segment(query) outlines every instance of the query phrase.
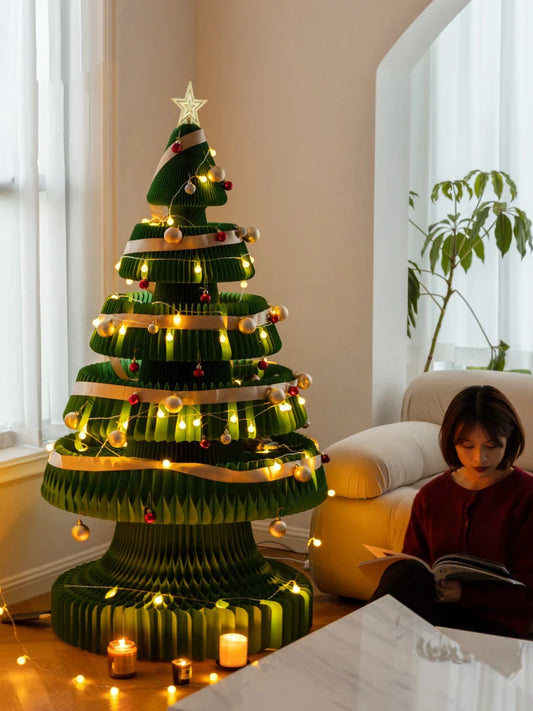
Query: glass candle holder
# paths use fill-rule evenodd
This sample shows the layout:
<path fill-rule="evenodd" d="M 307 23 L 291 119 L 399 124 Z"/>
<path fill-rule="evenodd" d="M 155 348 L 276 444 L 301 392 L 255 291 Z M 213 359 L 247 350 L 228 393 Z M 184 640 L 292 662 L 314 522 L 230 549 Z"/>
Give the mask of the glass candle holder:
<path fill-rule="evenodd" d="M 183 658 L 177 659 L 171 661 L 173 683 L 176 685 L 184 685 L 189 684 L 192 674 L 192 665 L 190 661 Z"/>
<path fill-rule="evenodd" d="M 231 668 L 237 668 L 246 666 L 247 662 L 248 641 L 247 637 L 241 634 L 233 633 L 228 633 L 220 636 L 219 645 L 219 663 L 222 667 Z"/>
<path fill-rule="evenodd" d="M 136 644 L 130 640 L 123 638 L 122 639 L 110 641 L 107 648 L 108 668 L 109 676 L 113 678 L 128 678 L 136 675 L 137 649 Z"/>

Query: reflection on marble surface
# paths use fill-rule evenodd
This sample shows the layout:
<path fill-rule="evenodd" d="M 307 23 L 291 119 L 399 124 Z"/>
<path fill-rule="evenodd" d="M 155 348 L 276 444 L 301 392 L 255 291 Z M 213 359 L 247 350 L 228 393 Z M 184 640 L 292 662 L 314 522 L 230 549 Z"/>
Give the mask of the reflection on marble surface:
<path fill-rule="evenodd" d="M 392 708 L 399 711 L 530 711 L 533 707 L 533 690 L 527 687 L 533 676 L 533 642 L 515 640 L 454 630 L 437 630 L 388 595 L 262 659 L 257 665 L 247 667 L 169 707 L 174 711 L 318 711 L 388 711 Z"/>

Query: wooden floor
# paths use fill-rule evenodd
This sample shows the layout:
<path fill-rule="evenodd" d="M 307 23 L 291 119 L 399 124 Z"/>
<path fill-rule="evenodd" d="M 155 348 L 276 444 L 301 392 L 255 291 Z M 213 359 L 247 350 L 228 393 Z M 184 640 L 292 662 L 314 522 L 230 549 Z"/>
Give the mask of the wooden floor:
<path fill-rule="evenodd" d="M 0 711 L 166 711 L 169 704 L 206 686 L 209 682 L 209 675 L 215 671 L 222 679 L 228 672 L 221 671 L 212 660 L 193 663 L 193 677 L 189 686 L 179 687 L 176 694 L 170 695 L 166 688 L 172 682 L 169 662 L 138 662 L 136 676 L 128 680 L 114 680 L 107 675 L 107 658 L 68 645 L 57 638 L 51 628 L 49 619 L 25 625 L 18 625 L 14 631 L 11 625 L 0 624 Z M 356 601 L 347 601 L 315 591 L 313 632 L 358 608 Z M 50 602 L 49 594 L 9 607 L 10 613 L 49 609 Z M 284 556 L 279 550 L 261 550 L 268 557 Z M 16 659 L 26 653 L 30 660 L 23 666 L 18 666 Z M 113 685 L 119 688 L 119 695 L 113 699 L 108 691 Z M 87 681 L 81 686 L 72 680 L 81 673 Z M 252 662 L 265 656 L 270 652 L 249 656 Z M 285 554 L 303 561 L 304 556 Z"/>

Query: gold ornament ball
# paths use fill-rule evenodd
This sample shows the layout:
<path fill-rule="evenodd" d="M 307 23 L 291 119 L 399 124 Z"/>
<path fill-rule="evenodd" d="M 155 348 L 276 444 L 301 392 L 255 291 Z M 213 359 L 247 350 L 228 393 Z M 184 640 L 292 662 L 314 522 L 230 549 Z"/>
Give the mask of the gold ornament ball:
<path fill-rule="evenodd" d="M 256 328 L 256 324 L 254 320 L 250 317 L 244 317 L 239 320 L 238 324 L 238 328 L 241 333 L 250 335 L 255 332 Z"/>
<path fill-rule="evenodd" d="M 258 241 L 260 237 L 260 232 L 257 228 L 253 227 L 248 227 L 244 238 L 246 242 L 250 243 L 254 243 Z"/>
<path fill-rule="evenodd" d="M 294 477 L 297 481 L 301 483 L 305 483 L 309 481 L 312 477 L 312 471 L 308 466 L 304 465 L 300 465 L 295 468 L 294 473 Z"/>
<path fill-rule="evenodd" d="M 272 388 L 268 391 L 267 396 L 268 400 L 273 404 L 279 404 L 284 401 L 286 396 L 284 391 L 279 388 Z"/>
<path fill-rule="evenodd" d="M 98 325 L 96 329 L 98 334 L 102 337 L 108 337 L 112 336 L 115 331 L 115 326 L 111 320 L 106 320 L 108 321 L 103 321 Z"/>
<path fill-rule="evenodd" d="M 225 432 L 220 436 L 220 440 L 222 444 L 227 445 L 231 443 L 232 439 L 231 434 L 230 436 L 229 432 Z"/>
<path fill-rule="evenodd" d="M 207 176 L 211 182 L 217 183 L 222 181 L 225 177 L 225 170 L 221 167 L 216 165 L 211 167 L 208 171 Z"/>
<path fill-rule="evenodd" d="M 79 542 L 84 542 L 89 538 L 90 534 L 90 529 L 79 519 L 77 523 L 71 530 L 71 534 L 74 539 Z"/>
<path fill-rule="evenodd" d="M 78 429 L 80 419 L 78 412 L 68 412 L 64 417 L 64 421 L 67 427 L 74 430 Z"/>
<path fill-rule="evenodd" d="M 238 237 L 242 239 L 246 236 L 247 232 L 247 228 L 242 226 L 239 226 L 236 231 L 237 238 Z"/>
<path fill-rule="evenodd" d="M 183 235 L 182 231 L 178 228 L 174 227 L 170 227 L 165 230 L 164 235 L 164 240 L 169 244 L 176 244 L 182 241 Z"/>
<path fill-rule="evenodd" d="M 178 412 L 182 409 L 183 405 L 181 398 L 176 395 L 171 395 L 165 399 L 164 403 L 166 408 L 169 412 L 173 414 Z"/>
<path fill-rule="evenodd" d="M 272 308 L 271 310 L 273 314 L 277 315 L 280 321 L 282 321 L 289 317 L 289 310 L 286 306 L 282 305 L 278 305 L 273 307 Z"/>
<path fill-rule="evenodd" d="M 193 195 L 196 191 L 196 187 L 193 183 L 189 182 L 188 182 L 185 187 L 184 189 L 185 191 L 188 195 Z"/>
<path fill-rule="evenodd" d="M 159 327 L 157 323 L 155 322 L 151 322 L 147 328 L 148 332 L 152 335 L 156 335 L 159 331 Z"/>
<path fill-rule="evenodd" d="M 272 536 L 277 538 L 286 535 L 287 526 L 285 522 L 278 518 L 270 523 L 269 528 L 269 532 Z"/>
<path fill-rule="evenodd" d="M 302 373 L 297 376 L 298 387 L 302 389 L 308 389 L 312 384 L 312 376 L 306 373 Z"/>
<path fill-rule="evenodd" d="M 110 433 L 108 437 L 108 441 L 112 446 L 117 447 L 123 447 L 127 440 L 126 434 L 120 430 L 115 430 Z"/>

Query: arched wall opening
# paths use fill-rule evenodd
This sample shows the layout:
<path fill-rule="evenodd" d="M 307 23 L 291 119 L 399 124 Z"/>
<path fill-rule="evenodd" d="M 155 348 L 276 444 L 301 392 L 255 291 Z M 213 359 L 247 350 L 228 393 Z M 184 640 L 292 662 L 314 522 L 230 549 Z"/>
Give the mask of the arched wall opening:
<path fill-rule="evenodd" d="M 411 71 L 422 55 L 441 32 L 471 0 L 433 0 L 399 39 L 383 59 L 378 68 L 376 79 L 375 183 L 374 202 L 373 364 L 372 389 L 373 420 L 376 425 L 399 419 L 401 400 L 406 385 L 407 345 L 406 325 L 407 309 L 406 277 L 407 271 L 409 143 L 409 92 Z"/>

